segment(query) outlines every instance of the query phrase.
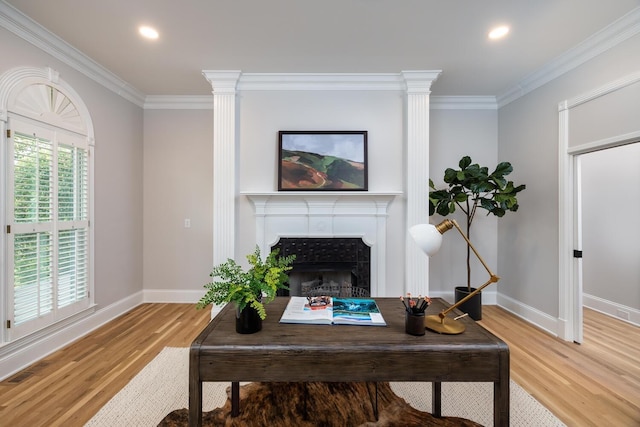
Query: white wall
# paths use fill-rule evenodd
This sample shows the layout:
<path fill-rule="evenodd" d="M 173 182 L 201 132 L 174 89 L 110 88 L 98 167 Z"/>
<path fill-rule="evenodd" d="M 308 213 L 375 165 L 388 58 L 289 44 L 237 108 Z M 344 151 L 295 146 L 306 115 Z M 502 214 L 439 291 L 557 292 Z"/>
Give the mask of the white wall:
<path fill-rule="evenodd" d="M 277 179 L 278 130 L 368 130 L 369 192 L 404 191 L 404 167 L 403 94 L 399 91 L 245 91 L 239 98 L 240 123 L 239 140 L 239 191 L 277 191 Z M 391 205 L 388 219 L 387 250 L 387 294 L 395 296 L 404 292 L 404 246 L 406 230 L 404 200 L 400 195 Z M 239 197 L 237 218 L 236 259 L 244 262 L 244 255 L 253 251 L 256 243 L 255 222 L 252 205 L 245 197 Z"/>
<path fill-rule="evenodd" d="M 504 302 L 517 311 L 531 309 L 542 314 L 557 318 L 559 311 L 559 273 L 558 258 L 559 254 L 558 181 L 558 102 L 577 96 L 632 73 L 640 69 L 640 35 L 632 38 L 500 109 L 498 118 L 499 132 L 498 159 L 509 159 L 514 165 L 516 182 L 526 183 L 527 188 L 519 198 L 520 210 L 517 215 L 508 215 L 498 224 L 498 270 L 505 279 L 498 284 L 500 293 L 504 295 Z M 595 121 L 590 124 L 596 132 L 600 124 Z M 624 110 L 627 105 L 617 105 L 618 109 Z"/>

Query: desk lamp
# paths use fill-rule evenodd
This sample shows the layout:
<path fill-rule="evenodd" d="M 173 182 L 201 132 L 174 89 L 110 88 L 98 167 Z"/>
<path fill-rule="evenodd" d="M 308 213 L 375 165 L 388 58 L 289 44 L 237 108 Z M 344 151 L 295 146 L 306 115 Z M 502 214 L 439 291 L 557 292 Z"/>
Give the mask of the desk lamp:
<path fill-rule="evenodd" d="M 430 315 L 425 317 L 425 327 L 430 330 L 443 334 L 459 334 L 465 331 L 465 327 L 463 323 L 451 318 L 447 318 L 447 314 L 461 305 L 478 293 L 487 286 L 498 281 L 500 278 L 492 272 L 455 220 L 446 219 L 437 225 L 427 224 L 419 224 L 414 226 L 409 229 L 410 234 L 414 240 L 426 255 L 430 257 L 436 253 L 440 248 L 443 239 L 442 235 L 447 231 L 455 227 L 487 271 L 490 277 L 489 280 L 455 304 L 444 310 L 437 315 Z"/>

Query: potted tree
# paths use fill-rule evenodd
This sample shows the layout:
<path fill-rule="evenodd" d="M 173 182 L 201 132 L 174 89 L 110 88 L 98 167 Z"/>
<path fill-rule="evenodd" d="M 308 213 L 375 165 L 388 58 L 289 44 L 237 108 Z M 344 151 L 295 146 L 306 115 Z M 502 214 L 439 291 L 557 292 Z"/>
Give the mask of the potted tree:
<path fill-rule="evenodd" d="M 236 310 L 236 332 L 241 333 L 253 333 L 261 330 L 262 321 L 266 318 L 265 304 L 273 301 L 279 289 L 287 289 L 288 276 L 286 272 L 292 269 L 291 265 L 295 258 L 295 254 L 285 257 L 278 256 L 279 250 L 271 251 L 266 259 L 262 260 L 259 247 L 256 246 L 255 252 L 246 256 L 251 267 L 246 271 L 232 259 L 228 259 L 226 262 L 214 267 L 210 275 L 215 280 L 203 286 L 208 290 L 197 304 L 197 308 L 203 308 L 212 303 L 217 304 L 234 303 Z"/>
<path fill-rule="evenodd" d="M 437 214 L 444 216 L 454 213 L 457 206 L 466 216 L 466 237 L 470 238 L 471 225 L 479 208 L 487 211 L 487 215 L 492 214 L 498 217 L 502 217 L 509 211 L 516 212 L 519 207 L 516 194 L 525 189 L 525 185 L 516 185 L 504 178 L 514 170 L 509 162 L 500 162 L 494 171 L 490 173 L 488 167 L 481 167 L 476 163 L 472 163 L 470 156 L 464 156 L 459 162 L 459 169 L 446 168 L 444 175 L 444 181 L 447 187 L 442 189 L 436 189 L 432 180 L 429 180 L 430 191 L 429 196 L 429 215 Z M 481 320 L 481 292 L 465 303 L 459 308 L 467 313 L 475 320 Z M 459 301 L 474 290 L 471 285 L 470 249 L 467 245 L 467 287 L 461 286 L 455 288 L 455 302 Z"/>

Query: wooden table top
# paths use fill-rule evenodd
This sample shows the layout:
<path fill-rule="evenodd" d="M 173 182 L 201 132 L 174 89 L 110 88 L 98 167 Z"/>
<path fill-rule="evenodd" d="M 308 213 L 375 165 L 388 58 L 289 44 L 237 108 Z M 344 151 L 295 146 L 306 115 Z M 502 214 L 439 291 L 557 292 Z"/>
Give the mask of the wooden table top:
<path fill-rule="evenodd" d="M 422 337 L 405 334 L 405 310 L 398 298 L 374 298 L 388 326 L 283 324 L 278 323 L 289 298 L 279 297 L 266 306 L 267 317 L 263 322 L 262 331 L 254 334 L 239 334 L 235 332 L 235 310 L 231 304 L 224 308 L 195 340 L 191 347 L 192 358 L 197 357 L 206 381 L 446 381 L 499 381 L 506 361 L 508 373 L 508 345 L 467 317 L 459 320 L 466 325 L 465 333 L 457 335 L 444 335 L 427 331 Z M 434 298 L 426 314 L 437 314 L 449 305 L 441 299 Z M 315 362 L 319 362 L 323 369 L 308 369 Z M 453 311 L 450 316 L 458 315 Z"/>

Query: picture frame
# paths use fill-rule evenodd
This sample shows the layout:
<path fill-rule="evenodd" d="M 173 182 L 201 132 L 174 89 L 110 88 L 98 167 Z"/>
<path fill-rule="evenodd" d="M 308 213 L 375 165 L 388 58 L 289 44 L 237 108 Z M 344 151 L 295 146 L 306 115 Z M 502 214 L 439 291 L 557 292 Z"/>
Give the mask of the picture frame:
<path fill-rule="evenodd" d="M 367 143 L 368 131 L 279 131 L 278 140 L 278 191 L 368 191 Z"/>

